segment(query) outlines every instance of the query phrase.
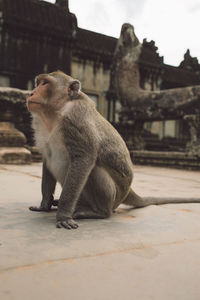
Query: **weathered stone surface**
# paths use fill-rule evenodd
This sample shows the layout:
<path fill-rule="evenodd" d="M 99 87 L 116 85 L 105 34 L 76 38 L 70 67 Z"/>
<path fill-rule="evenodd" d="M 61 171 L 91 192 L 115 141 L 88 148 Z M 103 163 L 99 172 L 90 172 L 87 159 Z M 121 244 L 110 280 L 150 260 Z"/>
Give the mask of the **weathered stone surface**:
<path fill-rule="evenodd" d="M 25 91 L 13 88 L 8 88 L 0 87 L 0 122 L 9 122 L 13 123 L 16 128 L 17 129 L 25 135 L 27 140 L 27 143 L 31 145 L 33 144 L 33 132 L 31 126 L 31 118 L 30 114 L 27 109 L 26 104 L 26 99 L 30 92 L 31 91 Z"/>
<path fill-rule="evenodd" d="M 143 126 L 145 122 L 168 120 L 184 120 L 190 129 L 190 140 L 187 145 L 187 152 L 196 156 L 200 156 L 200 138 L 199 134 L 200 130 L 200 123 L 197 117 L 200 113 L 200 86 L 194 86 L 182 88 L 178 88 L 169 90 L 153 91 L 149 91 L 141 89 L 140 84 L 140 76 L 138 63 L 141 53 L 141 45 L 136 35 L 135 34 L 133 26 L 129 24 L 124 24 L 122 27 L 121 34 L 117 44 L 114 56 L 111 74 L 111 79 L 109 97 L 114 98 L 120 101 L 122 105 L 120 113 L 120 119 L 119 126 L 121 133 L 125 140 L 130 150 L 136 149 L 141 150 L 145 150 L 145 132 Z M 193 119 L 183 117 L 189 114 L 194 115 Z"/>
<path fill-rule="evenodd" d="M 40 153 L 38 148 L 34 146 L 30 146 L 26 145 L 26 148 L 31 152 L 32 158 L 32 162 L 40 162 L 42 161 L 42 157 L 41 153 Z"/>
<path fill-rule="evenodd" d="M 0 166 L 1 197 L 0 206 L 1 213 L 0 222 L 0 300 L 39 300 L 43 298 L 50 300 L 60 299 L 85 300 L 188 300 L 200 300 L 200 288 L 199 284 L 200 270 L 199 258 L 200 246 L 200 204 L 170 204 L 159 206 L 154 205 L 139 209 L 133 209 L 123 206 L 109 219 L 95 220 L 79 220 L 80 227 L 76 230 L 56 229 L 55 224 L 56 210 L 49 213 L 35 213 L 28 210 L 28 206 L 39 203 L 40 199 L 41 172 L 42 168 L 41 163 L 24 166 Z M 136 192 L 142 196 L 150 196 L 199 197 L 200 175 L 196 172 L 154 167 L 136 166 L 133 185 Z M 56 197 L 60 191 L 56 190 Z"/>
<path fill-rule="evenodd" d="M 133 163 L 143 165 L 161 166 L 166 167 L 180 168 L 183 169 L 200 170 L 200 157 L 197 156 L 192 153 L 191 154 L 183 152 L 169 152 L 161 151 L 163 152 L 155 151 L 151 151 L 139 150 L 141 151 L 133 150 L 135 151 L 131 151 L 131 156 Z"/>
<path fill-rule="evenodd" d="M 0 147 L 0 164 L 27 164 L 31 163 L 31 152 L 28 150 L 22 147 Z"/>
<path fill-rule="evenodd" d="M 147 91 L 143 91 L 135 97 L 129 97 L 127 104 L 122 110 L 121 114 L 122 116 L 122 121 L 125 118 L 136 120 L 149 121 L 170 120 L 174 120 L 183 118 L 187 114 L 197 114 L 200 110 L 200 86 L 195 86 L 193 87 L 189 87 L 173 89 L 169 90 L 153 91 L 151 92 Z M 131 104 L 131 98 L 133 102 Z"/>
<path fill-rule="evenodd" d="M 191 155 L 195 155 L 199 157 L 200 160 L 200 112 L 199 114 L 193 115 L 188 115 L 184 116 L 184 118 L 188 123 L 189 126 L 191 139 L 190 140 L 187 144 L 186 147 L 186 151 Z"/>
<path fill-rule="evenodd" d="M 19 103 L 24 103 L 26 102 L 26 98 L 30 93 L 30 91 L 27 91 L 14 88 L 4 87 L 0 87 L 0 101 L 6 101 L 14 103 L 12 104 Z"/>
<path fill-rule="evenodd" d="M 132 115 L 132 119 L 137 120 L 155 120 L 176 119 L 181 117 L 185 114 L 198 112 L 200 108 L 200 86 L 196 86 L 183 88 L 178 88 L 169 90 L 153 91 L 149 91 L 141 89 L 140 84 L 140 76 L 138 64 L 142 46 L 134 32 L 134 27 L 129 24 L 124 24 L 122 27 L 121 34 L 117 44 L 114 56 L 111 74 L 111 81 L 110 90 L 114 92 L 118 100 L 122 103 L 123 107 L 122 114 L 126 114 L 128 113 Z"/>
<path fill-rule="evenodd" d="M 26 144 L 26 139 L 23 133 L 16 129 L 12 123 L 8 122 L 0 122 L 0 164 L 26 164 L 31 162 L 31 152 L 28 150 L 24 148 L 25 142 Z"/>
<path fill-rule="evenodd" d="M 8 122 L 0 122 L 0 147 L 23 147 L 26 142 L 26 139 L 23 133 L 16 129 L 12 123 Z"/>

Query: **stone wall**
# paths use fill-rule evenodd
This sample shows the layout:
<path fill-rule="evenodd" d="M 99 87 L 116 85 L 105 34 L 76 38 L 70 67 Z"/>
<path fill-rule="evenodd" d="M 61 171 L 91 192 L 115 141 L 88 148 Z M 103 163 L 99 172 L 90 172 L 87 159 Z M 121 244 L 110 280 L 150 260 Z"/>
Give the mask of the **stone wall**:
<path fill-rule="evenodd" d="M 90 60 L 86 60 L 84 61 L 75 57 L 74 56 L 72 60 L 71 71 L 71 76 L 74 78 L 79 79 L 82 85 L 82 91 L 92 98 L 91 99 L 95 102 L 97 110 L 106 118 L 107 118 L 107 108 L 108 106 L 106 98 L 106 92 L 108 91 L 109 87 L 110 76 L 110 72 L 109 70 L 105 70 L 103 64 L 99 63 L 101 64 L 96 65 L 94 61 Z"/>

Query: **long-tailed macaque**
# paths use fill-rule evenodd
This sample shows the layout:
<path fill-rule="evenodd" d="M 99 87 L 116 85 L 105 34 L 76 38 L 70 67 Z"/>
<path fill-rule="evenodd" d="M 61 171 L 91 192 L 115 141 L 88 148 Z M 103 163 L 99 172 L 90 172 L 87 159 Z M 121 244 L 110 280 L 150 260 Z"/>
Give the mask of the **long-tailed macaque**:
<path fill-rule="evenodd" d="M 62 191 L 58 202 L 57 219 L 57 228 L 63 227 L 69 229 L 79 227 L 73 219 L 80 218 L 106 218 L 110 216 L 115 208 L 116 208 L 122 203 L 132 205 L 135 207 L 143 207 L 152 204 L 160 204 L 172 202 L 194 202 L 198 200 L 194 199 L 163 199 L 149 198 L 143 199 L 133 192 L 131 188 L 131 184 L 133 177 L 132 163 L 130 157 L 129 152 L 122 138 L 109 122 L 98 113 L 92 100 L 80 90 L 80 82 L 67 75 L 60 71 L 47 74 L 42 74 L 36 77 L 36 86 L 27 100 L 27 105 L 29 110 L 33 116 L 33 126 L 35 130 L 35 135 L 36 143 L 42 153 L 43 159 L 42 192 L 42 200 L 39 207 L 29 207 L 33 211 L 50 211 L 55 202 L 53 196 L 57 180 L 62 186 Z"/>

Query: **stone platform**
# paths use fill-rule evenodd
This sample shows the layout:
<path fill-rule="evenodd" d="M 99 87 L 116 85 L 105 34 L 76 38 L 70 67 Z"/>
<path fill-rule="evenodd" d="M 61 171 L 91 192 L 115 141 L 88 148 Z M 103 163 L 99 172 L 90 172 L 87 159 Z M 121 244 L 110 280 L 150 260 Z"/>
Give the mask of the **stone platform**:
<path fill-rule="evenodd" d="M 144 165 L 156 166 L 167 167 L 178 168 L 182 169 L 195 170 L 200 170 L 200 156 L 195 155 L 184 152 L 175 152 L 159 151 L 139 150 L 140 151 L 134 150 L 136 151 L 131 151 L 131 156 L 132 160 L 135 164 Z"/>
<path fill-rule="evenodd" d="M 135 299 L 144 300 L 148 299 L 159 300 L 200 300 L 200 287 L 199 283 L 200 271 L 199 255 L 200 251 L 200 204 L 171 204 L 160 206 L 151 206 L 144 208 L 132 210 L 122 205 L 111 218 L 104 220 L 79 220 L 79 229 L 75 230 L 56 229 L 55 224 L 55 211 L 48 213 L 36 213 L 28 210 L 28 206 L 38 204 L 40 199 L 41 163 L 21 166 L 0 165 L 0 181 L 1 193 L 0 200 L 0 299 L 4 300 L 67 299 L 80 300 L 84 299 L 91 300 L 131 300 Z M 187 171 L 155 167 L 135 166 L 134 190 L 142 196 L 161 196 L 200 197 L 200 173 L 195 171 Z M 58 186 L 56 194 L 61 193 Z"/>

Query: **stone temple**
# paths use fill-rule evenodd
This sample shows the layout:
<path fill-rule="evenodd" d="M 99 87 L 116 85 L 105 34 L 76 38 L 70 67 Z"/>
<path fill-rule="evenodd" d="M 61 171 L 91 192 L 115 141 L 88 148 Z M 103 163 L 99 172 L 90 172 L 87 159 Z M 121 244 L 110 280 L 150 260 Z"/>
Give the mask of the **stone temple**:
<path fill-rule="evenodd" d="M 19 131 L 24 133 L 28 146 L 33 146 L 34 142 L 30 126 L 30 117 L 24 106 L 25 92 L 19 97 L 19 91 L 13 92 L 10 102 L 10 91 L 4 89 L 10 87 L 25 90 L 31 90 L 34 85 L 34 77 L 39 73 L 45 73 L 59 69 L 82 81 L 83 89 L 94 101 L 99 112 L 115 126 L 120 126 L 119 104 L 115 98 L 109 97 L 110 73 L 114 54 L 118 39 L 78 27 L 77 17 L 69 9 L 68 0 L 56 0 L 54 4 L 37 0 L 0 0 L 0 84 L 2 88 L 0 106 L 0 122 L 4 123 L 1 127 L 5 138 L 5 130 L 10 131 L 12 126 L 5 123 L 12 122 Z M 140 75 L 140 84 L 141 88 L 152 91 L 198 85 L 200 81 L 200 65 L 197 58 L 191 56 L 188 49 L 185 54 L 184 58 L 178 67 L 166 65 L 163 59 L 159 54 L 155 42 L 144 39 L 142 43 L 142 49 L 138 64 Z M 153 150 L 182 151 L 189 139 L 190 129 L 182 123 L 172 119 L 152 122 L 145 122 L 144 127 L 149 134 L 146 140 L 147 150 Z M 22 101 L 16 100 L 21 97 Z"/>

